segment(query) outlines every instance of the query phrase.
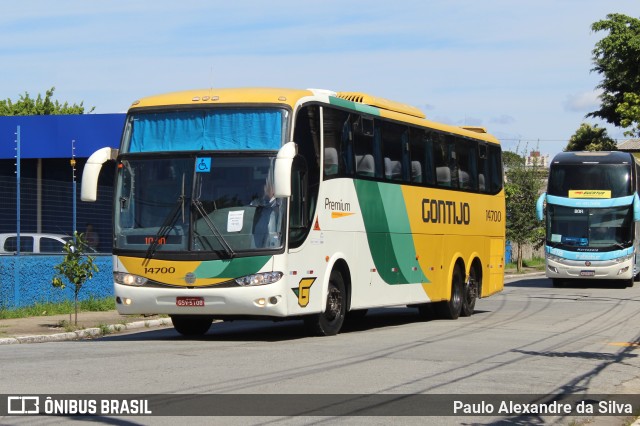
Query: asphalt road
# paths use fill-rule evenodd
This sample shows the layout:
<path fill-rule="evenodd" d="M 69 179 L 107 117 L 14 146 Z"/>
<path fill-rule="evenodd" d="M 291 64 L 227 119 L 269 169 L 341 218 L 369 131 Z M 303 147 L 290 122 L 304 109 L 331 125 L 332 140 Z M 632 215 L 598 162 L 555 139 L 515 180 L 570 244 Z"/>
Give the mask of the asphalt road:
<path fill-rule="evenodd" d="M 546 278 L 539 276 L 511 280 L 500 294 L 478 301 L 474 316 L 453 321 L 419 319 L 416 310 L 403 307 L 372 310 L 361 322 L 349 324 L 339 336 L 319 338 L 307 337 L 301 322 L 236 322 L 215 324 L 202 340 L 187 340 L 171 329 L 153 329 L 109 336 L 95 340 L 5 346 L 0 349 L 2 368 L 0 394 L 228 394 L 420 394 L 447 395 L 478 394 L 489 396 L 527 394 L 546 396 L 556 394 L 584 394 L 591 395 L 640 394 L 640 283 L 625 289 L 602 286 L 577 286 L 555 289 Z M 429 424 L 479 424 L 510 420 L 526 424 L 536 423 L 577 424 L 590 420 L 595 424 L 622 424 L 624 416 L 610 417 L 577 416 L 575 412 L 570 415 L 516 417 L 512 415 L 485 417 L 472 415 L 427 418 Z M 311 423 L 388 424 L 388 417 L 297 418 L 284 409 L 277 417 L 227 417 L 217 419 L 224 424 L 307 424 Z M 4 417 L 0 419 L 1 424 L 54 423 L 55 418 Z M 126 422 L 137 424 L 171 424 L 176 419 L 159 417 L 126 417 Z M 418 417 L 400 417 L 402 424 L 424 424 L 426 419 Z M 204 418 L 189 417 L 188 423 L 207 422 Z"/>

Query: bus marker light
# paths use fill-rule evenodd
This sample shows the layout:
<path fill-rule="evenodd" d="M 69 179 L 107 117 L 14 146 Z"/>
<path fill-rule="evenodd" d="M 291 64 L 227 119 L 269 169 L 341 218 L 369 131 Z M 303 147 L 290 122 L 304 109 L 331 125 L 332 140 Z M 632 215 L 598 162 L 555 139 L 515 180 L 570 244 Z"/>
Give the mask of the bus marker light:
<path fill-rule="evenodd" d="M 266 300 L 263 298 L 261 298 L 256 300 L 256 304 L 259 306 L 264 307 L 266 303 Z"/>
<path fill-rule="evenodd" d="M 325 259 L 326 262 L 329 262 L 330 257 L 328 256 L 326 256 Z"/>
<path fill-rule="evenodd" d="M 124 298 L 123 300 L 123 304 L 126 305 L 130 305 L 132 304 L 132 300 L 128 298 Z"/>

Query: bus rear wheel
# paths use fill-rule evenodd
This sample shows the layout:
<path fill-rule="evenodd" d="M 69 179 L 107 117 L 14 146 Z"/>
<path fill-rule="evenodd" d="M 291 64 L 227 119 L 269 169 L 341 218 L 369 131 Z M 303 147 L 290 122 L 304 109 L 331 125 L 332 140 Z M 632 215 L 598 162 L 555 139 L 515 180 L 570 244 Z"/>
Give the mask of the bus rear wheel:
<path fill-rule="evenodd" d="M 479 288 L 479 282 L 478 282 L 476 269 L 473 267 L 470 269 L 468 281 L 464 284 L 463 297 L 460 316 L 467 317 L 472 315 L 474 311 L 476 302 L 478 296 Z"/>
<path fill-rule="evenodd" d="M 464 276 L 459 265 L 454 268 L 451 285 L 451 292 L 449 300 L 435 303 L 435 310 L 439 318 L 456 320 L 460 315 L 462 310 L 464 286 Z"/>
<path fill-rule="evenodd" d="M 182 335 L 192 337 L 204 335 L 209 329 L 213 321 L 213 318 L 209 316 L 195 315 L 171 315 L 171 320 L 176 331 Z"/>
<path fill-rule="evenodd" d="M 312 334 L 320 336 L 328 336 L 338 334 L 344 322 L 346 311 L 346 295 L 344 283 L 341 273 L 335 270 L 331 272 L 326 303 L 325 312 L 305 317 L 305 324 L 307 328 Z"/>

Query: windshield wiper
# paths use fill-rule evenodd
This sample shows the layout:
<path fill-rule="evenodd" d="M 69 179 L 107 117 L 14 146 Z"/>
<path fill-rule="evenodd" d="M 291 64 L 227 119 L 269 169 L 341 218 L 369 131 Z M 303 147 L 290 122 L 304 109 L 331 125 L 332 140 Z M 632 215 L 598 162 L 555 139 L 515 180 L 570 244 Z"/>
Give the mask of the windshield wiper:
<path fill-rule="evenodd" d="M 145 255 L 146 263 L 150 260 L 160 244 L 160 241 L 167 236 L 167 235 L 173 227 L 177 219 L 179 211 L 182 211 L 182 220 L 184 221 L 185 181 L 185 177 L 183 173 L 182 180 L 182 190 L 176 204 L 154 236 L 154 240 L 149 247 Z"/>
<path fill-rule="evenodd" d="M 192 204 L 196 209 L 203 219 L 206 224 L 218 241 L 230 259 L 235 257 L 235 253 L 232 248 L 226 240 L 222 234 L 216 226 L 211 220 L 205 210 L 202 203 L 199 199 L 193 199 Z"/>
<path fill-rule="evenodd" d="M 166 237 L 173 227 L 178 217 L 180 212 L 184 205 L 184 197 L 182 194 L 178 199 L 175 205 L 155 235 L 153 241 L 149 247 L 145 255 L 147 262 L 150 260 L 160 244 L 161 240 Z"/>

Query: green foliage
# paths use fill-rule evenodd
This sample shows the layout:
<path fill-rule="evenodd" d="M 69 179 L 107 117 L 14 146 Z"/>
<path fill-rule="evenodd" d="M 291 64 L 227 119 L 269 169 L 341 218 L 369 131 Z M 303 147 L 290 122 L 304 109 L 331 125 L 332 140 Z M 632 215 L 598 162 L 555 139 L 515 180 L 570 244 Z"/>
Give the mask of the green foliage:
<path fill-rule="evenodd" d="M 600 110 L 589 113 L 587 116 L 600 118 L 619 127 L 635 127 L 627 133 L 631 136 L 635 135 L 640 136 L 639 127 L 640 117 L 637 113 L 633 115 L 634 106 L 637 108 L 637 96 L 640 92 L 640 19 L 633 18 L 622 14 L 609 14 L 605 20 L 601 20 L 592 24 L 592 32 L 605 31 L 609 34 L 596 43 L 593 53 L 594 66 L 592 70 L 602 75 L 603 79 L 597 87 L 602 89 Z M 626 94 L 632 94 L 631 98 Z"/>
<path fill-rule="evenodd" d="M 78 295 L 85 282 L 93 277 L 94 272 L 98 272 L 98 268 L 94 263 L 94 257 L 83 254 L 82 248 L 86 246 L 83 235 L 74 231 L 74 239 L 67 242 L 63 248 L 66 254 L 62 262 L 54 267 L 56 272 L 52 280 L 52 285 L 57 288 L 66 289 L 66 282 L 72 286 L 74 292 L 75 322 L 77 326 L 78 302 Z"/>
<path fill-rule="evenodd" d="M 604 128 L 599 128 L 597 124 L 591 125 L 583 122 L 576 131 L 574 135 L 572 135 L 564 151 L 610 151 L 617 150 L 617 146 L 614 140 L 607 135 L 607 130 Z"/>
<path fill-rule="evenodd" d="M 53 87 L 49 90 L 47 90 L 44 99 L 39 93 L 36 99 L 31 98 L 27 92 L 20 96 L 19 100 L 14 102 L 10 99 L 0 100 L 0 116 L 15 116 L 38 115 L 60 115 L 81 114 L 85 114 L 85 108 L 82 101 L 79 105 L 75 104 L 70 105 L 66 102 L 62 104 L 56 100 L 51 100 L 56 87 Z M 88 112 L 90 114 L 96 107 L 92 107 Z"/>
<path fill-rule="evenodd" d="M 518 252 L 516 256 L 518 263 L 518 271 L 522 270 L 522 246 L 526 244 L 533 244 L 538 247 L 544 242 L 544 225 L 536 219 L 536 201 L 543 187 L 545 169 L 534 163 L 533 167 L 526 167 L 524 162 L 516 161 L 511 164 L 507 173 L 507 181 L 505 185 L 507 219 L 506 224 L 506 239 L 518 245 Z"/>
<path fill-rule="evenodd" d="M 65 301 L 57 303 L 36 303 L 30 306 L 15 308 L 4 308 L 0 309 L 0 319 L 8 319 L 32 317 L 47 316 L 63 314 L 67 314 L 73 310 L 74 306 L 73 301 Z M 111 297 L 97 299 L 90 297 L 89 299 L 78 302 L 79 312 L 101 312 L 110 311 L 115 309 L 115 300 Z"/>
<path fill-rule="evenodd" d="M 616 111 L 620 116 L 621 121 L 620 122 L 622 127 L 625 128 L 631 127 L 631 129 L 624 132 L 625 136 L 640 136 L 640 95 L 633 93 L 624 93 L 623 102 L 616 106 Z"/>
<path fill-rule="evenodd" d="M 506 169 L 510 169 L 510 168 L 519 166 L 519 165 L 523 166 L 525 163 L 525 158 L 514 152 L 507 151 L 503 151 L 503 162 Z"/>

